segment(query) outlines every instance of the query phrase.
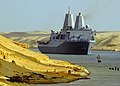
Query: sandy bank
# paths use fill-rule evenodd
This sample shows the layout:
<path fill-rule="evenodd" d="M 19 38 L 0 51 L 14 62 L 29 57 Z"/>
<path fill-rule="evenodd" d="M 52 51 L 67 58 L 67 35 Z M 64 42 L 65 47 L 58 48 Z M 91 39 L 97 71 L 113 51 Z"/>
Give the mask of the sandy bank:
<path fill-rule="evenodd" d="M 94 45 L 92 49 L 95 50 L 103 50 L 116 51 L 120 51 L 120 32 L 99 32 L 98 34 L 97 32 L 95 39 L 96 37 L 96 42 L 95 47 Z"/>
<path fill-rule="evenodd" d="M 0 35 L 0 85 L 7 84 L 14 84 L 9 82 L 16 82 L 32 84 L 49 83 L 65 83 L 73 81 L 84 78 L 88 78 L 86 77 L 90 74 L 84 67 L 74 64 L 70 63 L 70 62 L 58 60 L 49 59 L 49 57 L 45 55 L 38 52 L 35 52 L 27 49 L 25 48 L 29 47 L 25 44 L 24 45 L 17 43 L 17 44 L 13 41 Z M 27 47 L 23 47 L 26 46 L 27 46 Z M 7 79 L 8 81 L 5 80 Z"/>

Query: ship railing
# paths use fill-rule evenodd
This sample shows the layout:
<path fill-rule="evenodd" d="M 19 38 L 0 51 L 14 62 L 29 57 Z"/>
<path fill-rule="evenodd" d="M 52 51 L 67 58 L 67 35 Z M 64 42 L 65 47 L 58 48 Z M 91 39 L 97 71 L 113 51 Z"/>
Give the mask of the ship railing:
<path fill-rule="evenodd" d="M 66 41 L 71 42 L 89 42 L 89 40 L 87 39 L 81 39 L 73 40 L 69 39 Z"/>

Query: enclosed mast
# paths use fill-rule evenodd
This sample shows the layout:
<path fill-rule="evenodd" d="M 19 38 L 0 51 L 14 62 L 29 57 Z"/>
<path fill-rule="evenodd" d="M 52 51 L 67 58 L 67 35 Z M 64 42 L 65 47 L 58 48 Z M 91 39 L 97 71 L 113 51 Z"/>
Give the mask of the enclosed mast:
<path fill-rule="evenodd" d="M 80 12 L 78 16 L 76 16 L 76 20 L 74 28 L 77 29 L 81 29 L 85 27 L 84 20 L 84 18 L 82 14 Z"/>
<path fill-rule="evenodd" d="M 73 14 L 72 15 L 69 8 L 67 15 L 66 13 L 64 23 L 63 27 L 63 30 L 66 30 L 74 27 Z"/>

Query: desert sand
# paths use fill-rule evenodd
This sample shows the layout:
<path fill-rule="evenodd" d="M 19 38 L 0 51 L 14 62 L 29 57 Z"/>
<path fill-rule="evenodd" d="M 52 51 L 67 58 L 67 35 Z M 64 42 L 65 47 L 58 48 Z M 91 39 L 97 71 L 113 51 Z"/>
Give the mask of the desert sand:
<path fill-rule="evenodd" d="M 54 83 L 66 83 L 74 81 L 80 79 L 87 78 L 87 76 L 91 73 L 82 66 L 77 65 L 69 62 L 65 61 L 50 59 L 49 58 L 49 57 L 41 53 L 32 51 L 28 49 L 26 49 L 30 47 L 28 45 L 24 43 L 24 44 L 13 41 L 12 40 L 5 37 L 1 35 L 0 36 L 0 85 L 4 86 L 19 85 L 23 86 L 36 84 Z"/>
<path fill-rule="evenodd" d="M 120 51 L 120 32 L 99 32 L 98 34 L 97 32 L 95 39 L 96 37 L 96 42 L 95 47 L 94 45 L 92 49 L 95 50 L 105 50 L 109 51 L 107 50 L 112 51 Z"/>

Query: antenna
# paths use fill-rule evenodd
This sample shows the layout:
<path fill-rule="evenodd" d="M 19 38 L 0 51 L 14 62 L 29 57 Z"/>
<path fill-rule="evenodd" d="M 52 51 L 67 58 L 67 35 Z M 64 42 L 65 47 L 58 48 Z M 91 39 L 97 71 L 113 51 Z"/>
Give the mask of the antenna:
<path fill-rule="evenodd" d="M 68 8 L 68 13 L 70 13 L 70 5 Z"/>

